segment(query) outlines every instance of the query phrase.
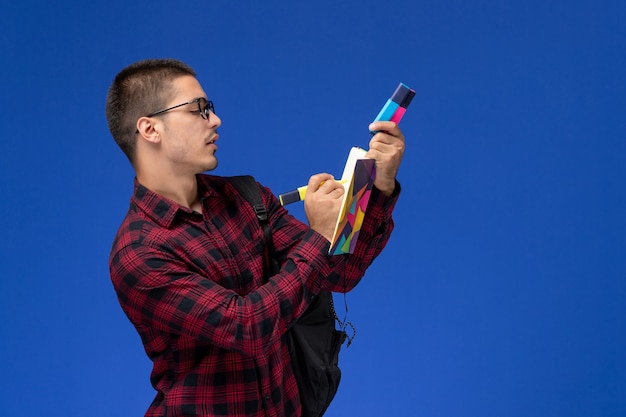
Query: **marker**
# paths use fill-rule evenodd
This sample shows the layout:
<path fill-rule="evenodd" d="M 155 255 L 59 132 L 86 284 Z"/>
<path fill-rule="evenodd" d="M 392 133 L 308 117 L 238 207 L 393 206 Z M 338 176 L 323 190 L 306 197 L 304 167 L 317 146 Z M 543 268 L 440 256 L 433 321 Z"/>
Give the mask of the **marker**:
<path fill-rule="evenodd" d="M 278 195 L 281 205 L 285 206 L 285 205 L 304 200 L 308 186 L 301 186 L 295 190 L 285 193 Z M 335 182 L 341 184 L 345 184 L 350 180 L 340 180 Z M 326 181 L 324 181 L 319 185 L 321 185 Z"/>
<path fill-rule="evenodd" d="M 416 93 L 415 91 L 403 83 L 400 83 L 394 92 L 385 104 L 373 122 L 382 121 L 392 121 L 399 125 L 399 123 Z M 373 135 L 379 132 L 377 131 L 369 131 Z"/>

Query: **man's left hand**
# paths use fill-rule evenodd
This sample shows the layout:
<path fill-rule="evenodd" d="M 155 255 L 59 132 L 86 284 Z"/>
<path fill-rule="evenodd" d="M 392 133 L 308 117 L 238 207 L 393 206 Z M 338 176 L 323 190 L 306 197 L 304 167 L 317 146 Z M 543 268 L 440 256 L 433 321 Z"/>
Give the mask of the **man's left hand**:
<path fill-rule="evenodd" d="M 372 131 L 379 131 L 372 138 L 369 144 L 370 149 L 364 157 L 375 159 L 376 169 L 376 174 L 374 186 L 389 197 L 395 189 L 396 176 L 403 157 L 405 146 L 404 136 L 395 122 L 385 121 L 380 121 L 370 124 L 369 129 Z"/>

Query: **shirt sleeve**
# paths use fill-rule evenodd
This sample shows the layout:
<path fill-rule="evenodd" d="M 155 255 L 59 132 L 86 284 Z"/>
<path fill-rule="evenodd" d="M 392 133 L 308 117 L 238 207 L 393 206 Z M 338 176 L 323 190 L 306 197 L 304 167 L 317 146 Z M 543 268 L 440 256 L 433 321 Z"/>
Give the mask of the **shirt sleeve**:
<path fill-rule="evenodd" d="M 201 275 L 192 272 L 185 263 L 162 247 L 140 243 L 129 244 L 119 249 L 110 259 L 111 276 L 121 305 L 132 323 L 139 329 L 148 329 L 176 335 L 181 335 L 225 349 L 239 352 L 249 356 L 262 355 L 288 328 L 293 321 L 305 310 L 314 294 L 307 285 L 307 281 L 319 275 L 319 263 L 309 262 L 311 251 L 318 252 L 314 238 L 312 243 L 303 243 L 281 272 L 253 291 L 244 296 L 223 287 Z"/>
<path fill-rule="evenodd" d="M 396 187 L 392 196 L 387 196 L 374 187 L 371 194 L 363 224 L 359 234 L 354 253 L 341 255 L 328 255 L 330 244 L 325 238 L 289 214 L 285 208 L 281 206 L 277 199 L 266 189 L 265 196 L 269 209 L 273 240 L 276 251 L 276 256 L 280 264 L 288 265 L 294 256 L 302 257 L 299 247 L 309 244 L 313 249 L 303 256 L 309 256 L 309 260 L 320 273 L 311 277 L 308 284 L 313 292 L 321 290 L 337 292 L 347 292 L 354 288 L 364 275 L 367 269 L 384 248 L 394 227 L 394 223 L 391 215 L 400 193 L 400 184 L 396 181 Z"/>

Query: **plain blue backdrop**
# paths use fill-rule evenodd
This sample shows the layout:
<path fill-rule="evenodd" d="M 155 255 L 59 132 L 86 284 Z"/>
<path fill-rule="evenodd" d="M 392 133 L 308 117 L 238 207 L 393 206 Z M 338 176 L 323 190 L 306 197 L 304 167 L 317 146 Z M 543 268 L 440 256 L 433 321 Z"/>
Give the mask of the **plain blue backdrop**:
<path fill-rule="evenodd" d="M 401 124 L 408 145 L 399 176 L 403 191 L 395 212 L 396 229 L 386 249 L 348 298 L 349 318 L 359 331 L 352 346 L 341 351 L 343 381 L 327 416 L 520 417 L 626 416 L 626 3 L 622 1 L 422 1 L 410 0 L 173 2 L 112 0 L 105 2 L 1 2 L 0 11 L 1 84 L 0 119 L 0 416 L 14 417 L 53 416 L 142 416 L 154 395 L 149 380 L 150 365 L 137 334 L 122 313 L 109 280 L 107 261 L 112 238 L 127 208 L 134 174 L 109 134 L 103 113 L 108 84 L 122 67 L 147 57 L 175 57 L 193 65 L 221 120 L 217 175 L 252 174 L 279 194 L 306 183 L 310 175 L 324 171 L 340 176 L 350 146 L 368 147 L 367 126 L 400 81 L 418 92 Z M 290 206 L 297 217 L 304 219 L 301 204 Z"/>

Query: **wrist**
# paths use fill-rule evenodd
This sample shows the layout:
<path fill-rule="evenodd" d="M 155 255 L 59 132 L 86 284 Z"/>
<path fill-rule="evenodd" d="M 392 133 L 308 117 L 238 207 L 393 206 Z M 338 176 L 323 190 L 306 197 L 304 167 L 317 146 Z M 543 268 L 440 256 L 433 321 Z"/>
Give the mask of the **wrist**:
<path fill-rule="evenodd" d="M 380 184 L 374 183 L 374 186 L 383 194 L 389 197 L 390 196 L 394 193 L 396 185 L 395 178 L 394 181 L 390 183 L 384 184 Z"/>

